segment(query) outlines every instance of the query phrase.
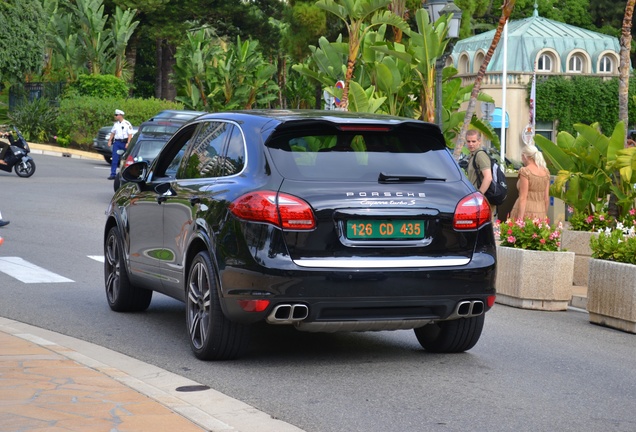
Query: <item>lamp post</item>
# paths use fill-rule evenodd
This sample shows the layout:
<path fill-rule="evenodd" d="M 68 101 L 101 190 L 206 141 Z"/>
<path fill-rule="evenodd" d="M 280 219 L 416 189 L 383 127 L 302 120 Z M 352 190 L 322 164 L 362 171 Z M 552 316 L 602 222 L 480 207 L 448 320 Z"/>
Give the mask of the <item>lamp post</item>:
<path fill-rule="evenodd" d="M 439 127 L 442 128 L 442 114 L 443 110 L 442 95 L 442 75 L 446 60 L 452 51 L 454 43 L 453 42 L 459 35 L 459 30 L 461 22 L 462 12 L 455 4 L 452 0 L 448 1 L 444 0 L 430 0 L 427 4 L 427 10 L 432 22 L 436 22 L 443 15 L 452 14 L 447 36 L 451 40 L 448 44 L 443 54 L 437 58 L 435 66 L 435 100 L 436 122 Z"/>

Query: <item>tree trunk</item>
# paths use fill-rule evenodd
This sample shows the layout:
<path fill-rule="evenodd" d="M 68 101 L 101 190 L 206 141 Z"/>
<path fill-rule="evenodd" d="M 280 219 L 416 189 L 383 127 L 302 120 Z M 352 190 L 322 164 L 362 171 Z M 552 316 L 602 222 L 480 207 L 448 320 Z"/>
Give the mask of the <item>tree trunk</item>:
<path fill-rule="evenodd" d="M 176 89 L 170 81 L 170 77 L 173 71 L 173 68 L 176 62 L 174 56 L 174 48 L 166 39 L 158 39 L 156 43 L 157 69 L 157 76 L 155 90 L 155 97 L 167 100 L 175 100 L 176 96 Z"/>
<path fill-rule="evenodd" d="M 504 27 L 508 20 L 515 6 L 516 0 L 505 0 L 502 9 L 502 13 L 493 39 L 477 75 L 470 97 L 463 125 L 455 146 L 453 156 L 457 161 L 461 155 L 461 150 L 465 143 L 465 135 L 476 109 L 476 105 L 477 97 L 480 91 L 481 83 L 486 72 L 487 67 L 498 44 Z"/>
<path fill-rule="evenodd" d="M 155 42 L 155 53 L 157 66 L 156 68 L 155 91 L 155 98 L 160 99 L 162 98 L 161 92 L 162 72 L 163 71 L 161 66 L 163 62 L 162 39 L 158 38 Z"/>
<path fill-rule="evenodd" d="M 624 121 L 626 140 L 629 127 L 628 110 L 628 98 L 629 84 L 631 43 L 632 37 L 631 33 L 633 13 L 636 0 L 628 0 L 626 5 L 622 27 L 620 42 L 619 88 L 618 98 L 619 108 L 619 121 Z M 625 140 L 624 146 L 627 147 L 627 141 Z"/>
<path fill-rule="evenodd" d="M 129 72 L 128 79 L 128 83 L 132 85 L 134 82 L 134 78 L 136 63 L 137 49 L 139 42 L 139 38 L 136 33 L 129 39 L 126 50 L 126 58 L 127 68 Z"/>
<path fill-rule="evenodd" d="M 624 147 L 627 148 L 627 142 L 629 126 L 628 109 L 629 76 L 630 72 L 630 59 L 631 43 L 632 37 L 631 33 L 633 13 L 636 0 L 627 0 L 622 27 L 620 42 L 619 86 L 618 94 L 619 114 L 619 121 L 623 121 L 625 134 Z M 611 192 L 608 207 L 608 212 L 611 217 L 617 218 L 619 214 L 616 195 Z M 618 186 L 620 174 L 617 170 L 613 175 L 613 182 L 615 186 Z"/>

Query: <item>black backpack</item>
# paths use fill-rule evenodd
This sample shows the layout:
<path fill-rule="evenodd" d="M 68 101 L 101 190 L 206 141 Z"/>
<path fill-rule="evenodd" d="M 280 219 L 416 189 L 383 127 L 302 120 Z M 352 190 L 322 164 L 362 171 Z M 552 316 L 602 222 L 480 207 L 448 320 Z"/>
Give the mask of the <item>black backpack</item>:
<path fill-rule="evenodd" d="M 488 189 L 485 193 L 485 195 L 491 205 L 501 205 L 504 201 L 507 195 L 508 188 L 506 182 L 506 177 L 498 162 L 487 154 L 484 150 L 478 150 L 473 159 L 473 167 L 477 173 L 478 183 L 478 189 L 483 179 L 481 172 L 476 165 L 476 156 L 479 151 L 483 151 L 489 158 L 491 162 L 492 181 Z"/>

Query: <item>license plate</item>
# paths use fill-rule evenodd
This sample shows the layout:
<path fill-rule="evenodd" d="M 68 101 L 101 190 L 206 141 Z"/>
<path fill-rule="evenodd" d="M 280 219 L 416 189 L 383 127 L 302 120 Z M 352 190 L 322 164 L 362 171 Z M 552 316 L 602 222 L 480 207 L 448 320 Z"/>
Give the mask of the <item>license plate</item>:
<path fill-rule="evenodd" d="M 347 239 L 420 239 L 424 238 L 424 221 L 418 220 L 349 220 L 347 223 Z"/>

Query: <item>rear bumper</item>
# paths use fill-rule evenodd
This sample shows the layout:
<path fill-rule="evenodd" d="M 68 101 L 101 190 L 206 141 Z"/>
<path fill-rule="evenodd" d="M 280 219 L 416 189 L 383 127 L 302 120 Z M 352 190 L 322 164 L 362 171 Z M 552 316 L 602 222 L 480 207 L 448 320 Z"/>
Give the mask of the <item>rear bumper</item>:
<path fill-rule="evenodd" d="M 294 324 L 300 328 L 307 323 L 332 323 L 324 328 L 339 328 L 334 323 L 377 323 L 360 329 L 382 329 L 382 322 L 389 328 L 414 328 L 436 321 L 466 317 L 465 308 L 458 314 L 458 309 L 462 302 L 479 302 L 483 307 L 474 309 L 480 314 L 488 311 L 488 296 L 495 296 L 495 257 L 489 254 L 478 254 L 480 259 L 474 259 L 467 265 L 459 267 L 386 270 L 382 271 L 364 270 L 336 271 L 331 270 L 269 271 L 256 272 L 238 268 L 226 267 L 221 273 L 222 306 L 227 317 L 235 322 L 250 323 L 266 320 L 278 305 L 303 305 L 309 308 L 305 318 L 281 324 Z M 261 312 L 245 312 L 239 302 L 244 300 L 269 300 L 268 308 Z M 350 329 L 357 326 L 346 325 L 344 329 Z M 320 329 L 312 331 L 331 331 Z M 321 326 L 306 326 L 316 328 Z"/>

